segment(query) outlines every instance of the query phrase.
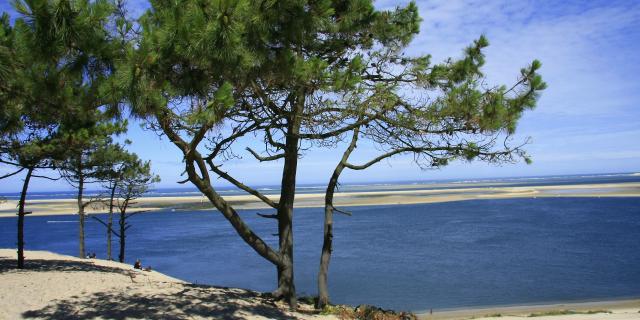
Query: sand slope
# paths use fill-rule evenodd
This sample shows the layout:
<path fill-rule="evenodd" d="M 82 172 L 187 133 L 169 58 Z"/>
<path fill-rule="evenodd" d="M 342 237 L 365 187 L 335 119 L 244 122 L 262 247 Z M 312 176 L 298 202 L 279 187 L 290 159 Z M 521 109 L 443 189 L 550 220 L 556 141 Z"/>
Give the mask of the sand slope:
<path fill-rule="evenodd" d="M 25 251 L 27 270 L 15 270 L 15 251 L 11 249 L 0 249 L 0 319 L 267 319 L 334 319 L 336 317 L 313 315 L 311 305 L 302 305 L 299 313 L 288 312 L 286 306 L 259 293 L 241 289 L 223 288 L 190 284 L 154 271 L 150 272 L 135 270 L 128 265 L 115 262 L 95 259 L 82 259 L 41 251 Z"/>
<path fill-rule="evenodd" d="M 418 314 L 418 319 L 423 320 L 443 320 L 472 319 L 495 320 L 516 320 L 526 318 L 545 320 L 627 320 L 640 319 L 640 300 L 635 299 L 633 300 L 624 300 L 570 303 L 539 305 L 517 306 L 453 310 L 440 312 L 436 310 L 431 314 Z"/>

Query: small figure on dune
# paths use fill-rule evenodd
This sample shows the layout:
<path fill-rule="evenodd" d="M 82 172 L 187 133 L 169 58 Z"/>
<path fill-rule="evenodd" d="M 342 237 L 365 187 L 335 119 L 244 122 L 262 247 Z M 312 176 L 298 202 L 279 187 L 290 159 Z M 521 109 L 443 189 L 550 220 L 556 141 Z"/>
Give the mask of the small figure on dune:
<path fill-rule="evenodd" d="M 137 269 L 145 271 L 152 271 L 151 265 L 144 268 L 142 267 L 140 259 L 137 259 L 134 265 L 134 269 Z"/>

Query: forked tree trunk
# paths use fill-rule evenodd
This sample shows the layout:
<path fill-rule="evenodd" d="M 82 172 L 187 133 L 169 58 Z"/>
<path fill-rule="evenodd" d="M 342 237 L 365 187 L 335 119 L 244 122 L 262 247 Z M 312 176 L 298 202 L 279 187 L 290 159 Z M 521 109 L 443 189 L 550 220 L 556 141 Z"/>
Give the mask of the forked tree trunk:
<path fill-rule="evenodd" d="M 285 260 L 280 251 L 275 251 L 247 225 L 234 208 L 230 205 L 214 190 L 208 177 L 205 161 L 198 152 L 192 152 L 185 141 L 181 139 L 179 135 L 174 132 L 171 123 L 164 113 L 157 113 L 155 116 L 163 131 L 174 144 L 179 147 L 185 156 L 185 168 L 190 180 L 208 199 L 232 226 L 237 233 L 254 251 L 267 260 L 278 267 L 278 288 L 274 292 L 274 296 L 288 297 L 290 305 L 295 308 L 297 304 L 295 297 L 295 289 L 293 281 L 293 236 L 291 230 L 291 218 L 293 211 L 293 196 L 288 195 L 295 191 L 295 170 L 293 170 L 293 174 L 283 174 L 283 180 L 293 181 L 293 185 L 285 191 L 283 187 L 283 194 L 288 194 L 283 199 L 287 199 L 288 205 L 279 204 L 278 209 L 279 231 L 280 239 L 288 239 L 279 243 L 288 256 Z M 289 145 L 295 145 L 295 154 L 293 158 L 294 168 L 297 161 L 297 138 Z M 285 166 L 291 168 L 292 158 L 290 154 L 285 160 Z M 198 169 L 202 173 L 200 177 L 196 170 L 196 164 Z M 210 166 L 214 168 L 213 164 L 209 161 Z M 285 223 L 288 217 L 289 222 Z"/>
<path fill-rule="evenodd" d="M 20 198 L 19 203 L 18 213 L 17 232 L 17 269 L 24 269 L 24 222 L 25 212 L 26 198 L 28 187 L 34 168 L 28 168 L 28 170 L 24 180 Z"/>

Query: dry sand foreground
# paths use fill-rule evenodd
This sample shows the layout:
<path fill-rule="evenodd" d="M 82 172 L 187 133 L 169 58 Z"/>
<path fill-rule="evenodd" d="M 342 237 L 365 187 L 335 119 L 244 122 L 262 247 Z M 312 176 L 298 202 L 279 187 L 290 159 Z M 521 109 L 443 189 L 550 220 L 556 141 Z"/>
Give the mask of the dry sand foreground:
<path fill-rule="evenodd" d="M 242 289 L 224 288 L 190 284 L 154 271 L 150 272 L 134 270 L 131 266 L 115 262 L 96 259 L 82 259 L 41 251 L 25 251 L 28 270 L 15 270 L 15 249 L 0 249 L 0 319 L 312 319 L 325 320 L 338 318 L 332 315 L 316 315 L 312 310 L 312 306 L 301 304 L 301 312 L 289 312 L 284 304 L 273 301 L 262 294 Z M 575 320 L 582 319 L 625 320 L 640 319 L 640 300 L 619 301 L 478 309 L 458 310 L 419 315 L 418 319 L 520 319 L 535 314 L 554 312 L 561 310 L 574 310 L 577 314 L 545 316 L 535 317 L 542 320 Z M 590 311 L 604 311 L 592 314 L 584 314 Z"/>
<path fill-rule="evenodd" d="M 340 193 L 336 194 L 334 203 L 339 206 L 385 205 L 431 203 L 480 199 L 533 198 L 540 197 L 640 197 L 640 182 L 627 183 L 566 185 L 513 187 L 506 186 L 484 187 L 461 187 L 450 189 L 415 190 L 416 185 L 395 186 L 403 190 Z M 183 197 L 147 197 L 136 200 L 136 206 L 131 208 L 130 212 L 138 210 L 180 209 L 206 209 L 212 207 L 207 199 L 201 196 L 187 196 Z M 72 214 L 77 211 L 76 199 L 53 199 L 51 200 L 28 200 L 26 211 L 32 211 L 34 215 L 49 215 Z M 266 208 L 264 204 L 251 195 L 237 195 L 223 197 L 237 209 L 261 209 Z M 324 194 L 296 194 L 296 207 L 319 207 L 323 205 Z M 0 204 L 0 217 L 6 217 L 15 216 L 16 212 L 17 200 L 13 200 Z M 88 207 L 88 213 L 106 212 L 104 207 Z M 277 196 L 268 196 L 272 199 L 277 201 Z"/>
<path fill-rule="evenodd" d="M 182 319 L 337 319 L 332 316 L 321 316 L 311 314 L 312 305 L 301 305 L 301 313 L 288 312 L 283 304 L 274 302 L 258 293 L 240 289 L 232 289 L 190 284 L 154 271 L 149 272 L 136 270 L 129 265 L 98 259 L 82 259 L 41 251 L 25 251 L 27 270 L 14 270 L 16 252 L 12 249 L 0 249 L 0 319 Z"/>
<path fill-rule="evenodd" d="M 526 318 L 546 320 L 627 320 L 640 319 L 640 300 L 634 300 L 605 301 L 595 302 L 573 303 L 541 305 L 519 306 L 454 310 L 441 312 L 435 312 L 432 314 L 419 314 L 417 319 L 424 320 L 444 320 L 471 319 L 494 320 L 520 320 Z"/>

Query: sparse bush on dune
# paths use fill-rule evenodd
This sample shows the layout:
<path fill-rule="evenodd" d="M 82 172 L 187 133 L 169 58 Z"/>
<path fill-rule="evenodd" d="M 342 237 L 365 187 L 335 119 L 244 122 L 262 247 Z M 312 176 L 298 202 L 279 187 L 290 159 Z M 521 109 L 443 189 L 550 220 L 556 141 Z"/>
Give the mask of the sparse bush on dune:
<path fill-rule="evenodd" d="M 343 320 L 417 320 L 417 316 L 415 314 L 408 312 L 399 312 L 391 310 L 387 310 L 377 307 L 369 305 L 360 305 L 354 308 L 346 305 L 326 305 L 321 314 L 332 314 Z"/>

